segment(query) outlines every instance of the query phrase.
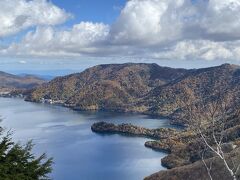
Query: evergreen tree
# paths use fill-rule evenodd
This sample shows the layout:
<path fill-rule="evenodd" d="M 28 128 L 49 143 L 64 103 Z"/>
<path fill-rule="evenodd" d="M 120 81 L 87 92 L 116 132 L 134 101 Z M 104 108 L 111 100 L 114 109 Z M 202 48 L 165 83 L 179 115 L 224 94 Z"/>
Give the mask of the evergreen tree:
<path fill-rule="evenodd" d="M 46 154 L 42 154 L 41 156 L 37 157 L 34 156 L 31 151 L 32 151 L 33 145 L 31 141 L 27 143 L 27 144 L 23 146 L 18 143 L 14 143 L 12 140 L 11 135 L 9 132 L 5 137 L 1 132 L 0 145 L 0 180 L 47 180 L 49 179 L 47 175 L 52 171 L 52 167 L 51 166 L 53 162 L 52 159 L 53 158 L 47 159 Z"/>

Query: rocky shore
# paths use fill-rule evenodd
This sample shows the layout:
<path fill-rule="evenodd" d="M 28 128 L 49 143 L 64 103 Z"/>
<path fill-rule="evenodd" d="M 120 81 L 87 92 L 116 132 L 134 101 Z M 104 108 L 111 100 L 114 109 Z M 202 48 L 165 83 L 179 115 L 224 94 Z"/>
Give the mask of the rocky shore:
<path fill-rule="evenodd" d="M 191 180 L 196 180 L 194 179 L 204 180 L 208 178 L 206 170 L 201 160 L 200 152 L 203 147 L 201 140 L 198 136 L 189 130 L 184 130 L 178 131 L 178 130 L 169 128 L 151 129 L 135 126 L 131 124 L 124 124 L 116 125 L 112 123 L 102 122 L 94 123 L 91 127 L 92 131 L 98 133 L 116 133 L 126 135 L 145 137 L 152 139 L 153 140 L 145 142 L 145 146 L 154 150 L 167 152 L 169 154 L 161 160 L 162 165 L 170 170 L 165 171 L 161 171 L 150 176 L 145 178 L 148 180 L 177 180 L 175 179 L 184 180 L 186 179 Z M 239 164 L 240 150 L 240 140 L 237 140 L 236 133 L 240 131 L 234 130 L 235 134 L 228 130 L 226 135 L 227 139 L 225 139 L 222 148 L 229 158 L 234 160 Z M 217 178 L 220 174 L 224 179 L 229 179 L 229 175 L 224 168 L 224 166 L 219 162 L 222 162 L 209 151 L 206 151 L 206 163 L 214 162 L 214 169 L 219 170 L 213 173 L 213 177 Z M 233 134 L 235 140 L 232 142 Z M 221 172 L 219 172 L 220 168 Z"/>
<path fill-rule="evenodd" d="M 177 129 L 167 128 L 151 129 L 135 126 L 131 124 L 124 124 L 116 125 L 112 123 L 102 122 L 97 122 L 99 123 L 94 123 L 91 127 L 91 131 L 98 133 L 105 133 L 116 134 L 114 133 L 125 135 L 144 137 L 152 139 L 152 141 L 147 141 L 144 146 L 154 150 L 161 151 L 169 153 L 169 154 L 174 152 L 174 147 L 176 151 L 182 144 L 177 140 L 172 139 L 172 137 L 178 137 L 179 131 L 175 130 Z M 175 161 L 177 157 L 173 156 L 168 156 L 162 160 L 162 165 L 167 168 L 170 168 L 175 167 L 179 165 L 179 163 Z"/>
<path fill-rule="evenodd" d="M 132 125 L 133 124 L 124 124 L 116 125 L 112 123 L 102 122 L 97 122 L 99 123 L 94 123 L 91 127 L 91 128 L 93 132 L 102 133 L 117 133 L 135 136 L 141 136 L 154 139 L 165 139 L 176 134 L 177 134 L 177 130 L 169 128 L 150 129 L 145 128 Z"/>

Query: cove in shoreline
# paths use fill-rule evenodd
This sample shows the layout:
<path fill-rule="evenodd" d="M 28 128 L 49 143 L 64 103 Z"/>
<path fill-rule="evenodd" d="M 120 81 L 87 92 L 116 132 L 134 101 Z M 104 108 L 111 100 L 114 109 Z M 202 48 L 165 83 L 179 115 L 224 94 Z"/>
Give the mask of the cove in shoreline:
<path fill-rule="evenodd" d="M 144 147 L 144 143 L 149 139 L 142 137 L 128 137 L 115 134 L 102 136 L 91 131 L 91 125 L 96 122 L 105 121 L 111 122 L 115 124 L 130 123 L 137 126 L 141 126 L 152 129 L 152 128 L 171 127 L 168 119 L 157 119 L 146 115 L 122 113 L 104 112 L 78 112 L 67 108 L 45 104 L 41 104 L 26 102 L 21 99 L 9 98 L 0 98 L 0 113 L 3 118 L 1 125 L 6 128 L 14 130 L 14 140 L 24 142 L 32 138 L 35 145 L 34 152 L 37 154 L 45 152 L 50 156 L 54 158 L 54 170 L 50 177 L 59 180 L 72 179 L 74 180 L 83 177 L 90 180 L 97 179 L 113 179 L 120 180 L 124 179 L 137 180 L 142 179 L 147 176 L 164 168 L 161 165 L 160 159 L 168 154 L 161 152 L 157 152 Z"/>

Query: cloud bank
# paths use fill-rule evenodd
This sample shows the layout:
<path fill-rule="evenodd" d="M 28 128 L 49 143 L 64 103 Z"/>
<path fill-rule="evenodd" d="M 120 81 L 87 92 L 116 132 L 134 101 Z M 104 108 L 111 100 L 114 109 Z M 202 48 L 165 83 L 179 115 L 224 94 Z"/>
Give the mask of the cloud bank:
<path fill-rule="evenodd" d="M 207 60 L 225 59 L 240 60 L 240 0 L 142 0 L 132 0 L 128 1 L 115 22 L 111 25 L 101 23 L 85 22 L 81 22 L 63 30 L 53 26 L 62 23 L 69 18 L 69 14 L 46 0 L 35 0 L 31 1 L 21 0 L 2 0 L 0 3 L 0 19 L 3 23 L 0 26 L 0 37 L 8 36 L 15 33 L 32 26 L 37 26 L 36 30 L 28 32 L 20 42 L 11 44 L 6 48 L 0 50 L 1 55 L 34 56 L 45 56 L 49 57 L 54 56 L 123 56 L 138 57 L 162 59 Z M 14 3 L 18 3 L 17 7 Z"/>
<path fill-rule="evenodd" d="M 70 14 L 68 14 L 62 9 L 45 0 L 35 0 L 31 1 L 23 0 L 1 0 L 0 3 L 0 37 L 5 37 L 19 32 L 30 27 L 36 26 L 47 25 L 55 25 L 60 24 L 66 21 L 70 16 Z"/>

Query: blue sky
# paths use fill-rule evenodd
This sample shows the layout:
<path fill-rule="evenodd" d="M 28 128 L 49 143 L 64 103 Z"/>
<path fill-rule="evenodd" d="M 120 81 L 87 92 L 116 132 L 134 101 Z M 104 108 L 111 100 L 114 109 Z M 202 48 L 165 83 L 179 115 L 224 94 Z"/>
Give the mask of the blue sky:
<path fill-rule="evenodd" d="M 240 17 L 240 5 L 239 0 L 134 0 L 105 0 L 103 1 L 95 0 L 0 0 L 0 18 L 2 23 L 0 25 L 0 70 L 19 73 L 28 72 L 76 72 L 97 64 L 111 63 L 138 62 L 157 63 L 164 66 L 192 68 L 206 67 L 225 63 L 230 63 L 239 64 L 240 60 L 240 23 L 238 20 Z"/>
<path fill-rule="evenodd" d="M 52 0 L 53 3 L 69 12 L 70 12 L 75 16 L 70 21 L 65 24 L 70 25 L 76 24 L 82 21 L 101 22 L 108 24 L 110 24 L 114 22 L 118 16 L 120 12 L 121 8 L 123 8 L 126 2 L 126 0 L 102 0 L 104 1 L 98 0 Z"/>

